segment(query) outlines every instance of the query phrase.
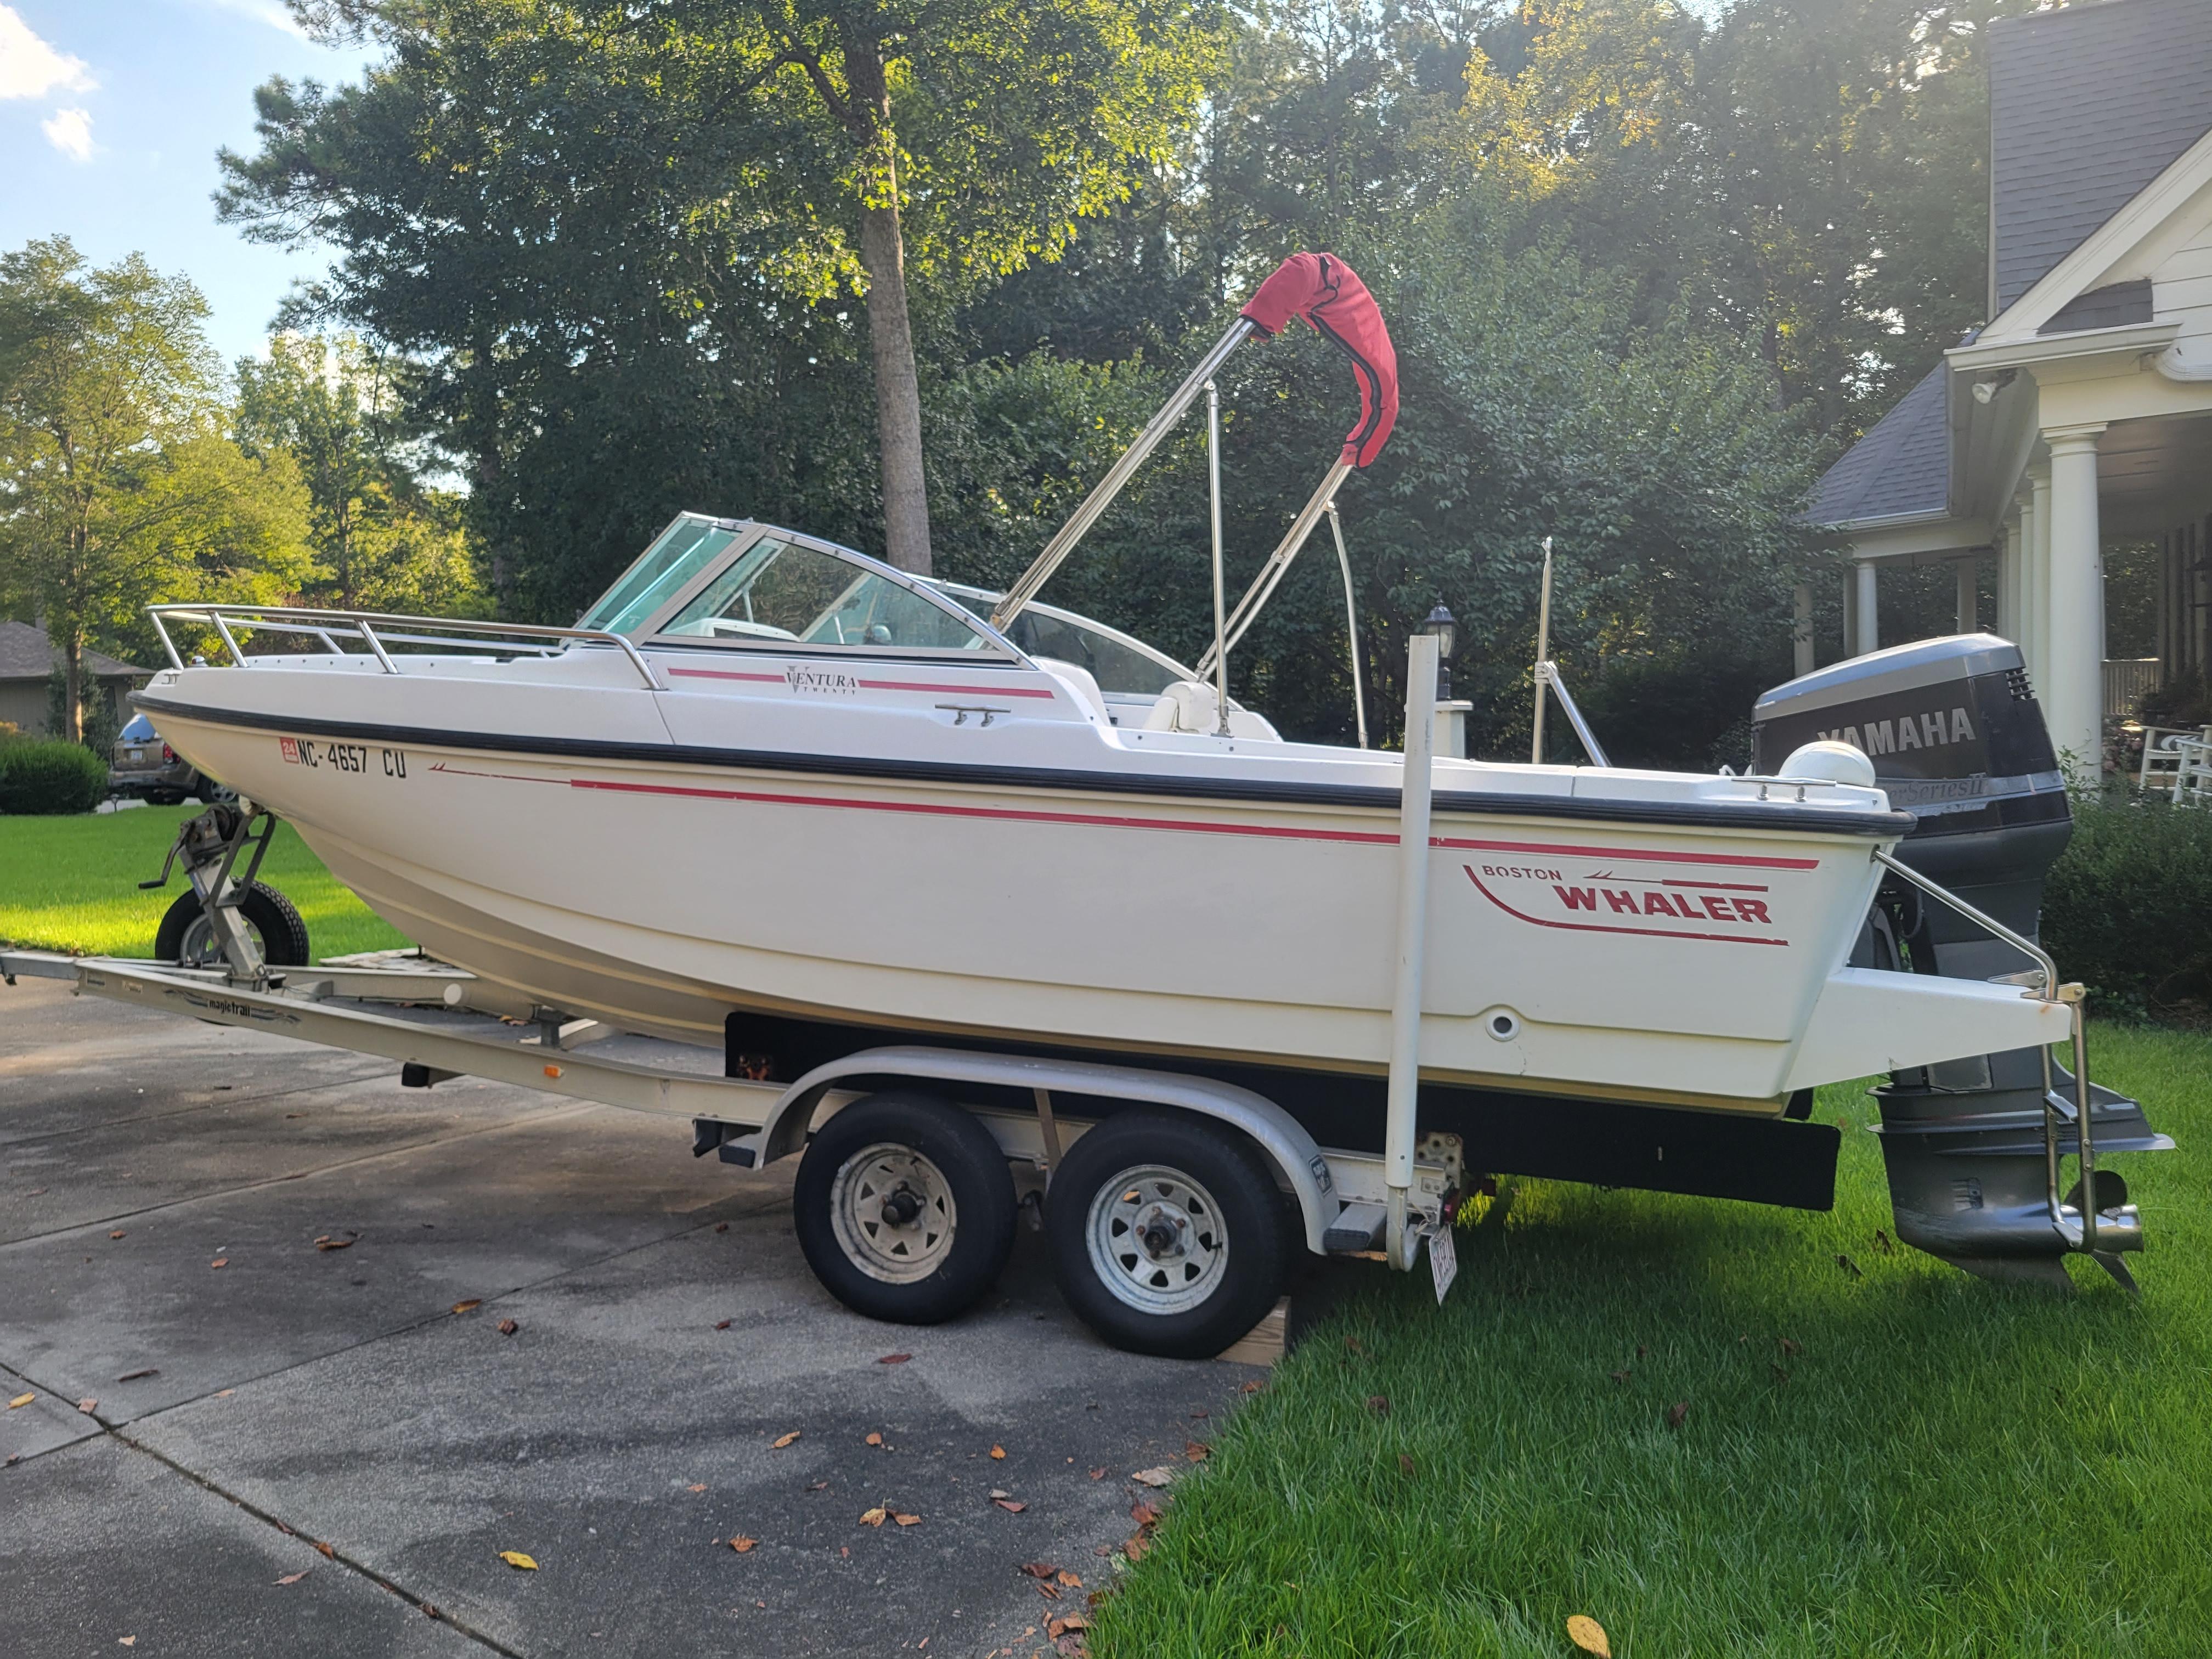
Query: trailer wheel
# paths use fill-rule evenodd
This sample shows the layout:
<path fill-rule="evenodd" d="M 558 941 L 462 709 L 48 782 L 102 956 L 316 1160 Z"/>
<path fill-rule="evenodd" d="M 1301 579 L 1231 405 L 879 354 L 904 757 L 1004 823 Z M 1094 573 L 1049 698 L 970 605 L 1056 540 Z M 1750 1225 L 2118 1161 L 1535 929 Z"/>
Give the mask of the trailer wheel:
<path fill-rule="evenodd" d="M 1056 1276 L 1068 1304 L 1104 1339 L 1127 1351 L 1195 1359 L 1217 1355 L 1254 1327 L 1274 1304 L 1288 1266 L 1280 1195 L 1259 1155 L 1244 1137 L 1184 1116 L 1138 1110 L 1116 1115 L 1085 1133 L 1070 1149 L 1052 1179 L 1047 1221 Z"/>
<path fill-rule="evenodd" d="M 289 899 L 278 890 L 258 880 L 240 896 L 238 909 L 250 935 L 256 941 L 268 966 L 301 967 L 311 962 L 307 927 Z M 154 955 L 160 960 L 196 967 L 220 965 L 224 959 L 196 890 L 187 890 L 171 904 L 158 928 Z"/>
<path fill-rule="evenodd" d="M 842 1109 L 811 1139 L 801 1160 L 794 1190 L 794 1222 L 802 1252 L 823 1286 L 852 1310 L 875 1319 L 918 1324 L 941 1322 L 967 1310 L 994 1284 L 1012 1249 L 1016 1220 L 1015 1195 L 1005 1155 L 989 1133 L 969 1113 L 931 1095 L 896 1091 L 874 1094 Z"/>

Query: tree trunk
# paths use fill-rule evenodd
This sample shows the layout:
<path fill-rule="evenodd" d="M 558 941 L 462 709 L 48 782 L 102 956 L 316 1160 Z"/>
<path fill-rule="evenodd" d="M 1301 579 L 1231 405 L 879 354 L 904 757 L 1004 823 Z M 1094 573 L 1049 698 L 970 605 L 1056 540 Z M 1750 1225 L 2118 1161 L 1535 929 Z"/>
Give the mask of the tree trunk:
<path fill-rule="evenodd" d="M 80 631 L 73 628 L 68 629 L 64 647 L 64 699 L 63 736 L 71 743 L 82 743 L 85 732 L 82 697 L 84 641 Z"/>
<path fill-rule="evenodd" d="M 916 369 L 905 278 L 896 166 L 896 143 L 890 127 L 888 91 L 877 43 L 848 27 L 843 43 L 847 79 L 854 116 L 864 148 L 861 161 L 867 181 L 860 214 L 860 257 L 870 283 L 866 297 L 875 389 L 887 559 L 896 568 L 927 576 L 933 568 Z"/>

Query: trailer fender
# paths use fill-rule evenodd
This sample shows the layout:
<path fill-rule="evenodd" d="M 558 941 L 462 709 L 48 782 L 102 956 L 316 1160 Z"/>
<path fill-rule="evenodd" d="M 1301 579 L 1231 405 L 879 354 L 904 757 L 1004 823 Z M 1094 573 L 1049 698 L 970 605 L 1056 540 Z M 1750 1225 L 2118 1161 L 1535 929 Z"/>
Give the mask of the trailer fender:
<path fill-rule="evenodd" d="M 1325 1231 L 1342 1207 L 1328 1162 L 1311 1134 L 1281 1107 L 1254 1091 L 1213 1079 L 1136 1067 L 899 1045 L 857 1051 L 816 1067 L 792 1084 L 771 1108 L 754 1142 L 760 1165 L 801 1150 L 817 1105 L 832 1089 L 858 1077 L 984 1085 L 1110 1098 L 1168 1107 L 1218 1121 L 1242 1131 L 1257 1146 L 1298 1203 L 1308 1248 L 1322 1253 Z"/>

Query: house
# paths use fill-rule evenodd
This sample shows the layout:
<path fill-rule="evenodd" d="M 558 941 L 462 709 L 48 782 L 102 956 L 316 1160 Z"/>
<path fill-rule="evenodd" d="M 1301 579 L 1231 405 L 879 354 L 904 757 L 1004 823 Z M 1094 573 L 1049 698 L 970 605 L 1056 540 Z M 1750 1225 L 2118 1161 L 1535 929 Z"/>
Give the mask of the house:
<path fill-rule="evenodd" d="M 2160 548 L 2158 650 L 2166 676 L 2203 673 L 2212 638 L 2212 4 L 2206 0 L 2106 0 L 1994 22 L 1989 34 L 1990 171 L 1987 322 L 1897 404 L 1821 480 L 1811 517 L 1841 533 L 1856 562 L 1846 600 L 1846 655 L 1877 648 L 1876 591 L 1884 567 L 1948 562 L 1958 568 L 1958 629 L 1971 632 L 1983 561 L 1994 565 L 1997 632 L 2020 644 L 2060 751 L 2087 764 L 2101 752 L 2105 644 L 2102 549 L 2109 539 L 2156 539 Z M 1809 668 L 1810 596 L 1800 592 L 1800 665 Z"/>
<path fill-rule="evenodd" d="M 59 653 L 42 629 L 20 622 L 0 619 L 0 720 L 17 726 L 25 734 L 46 734 L 49 725 L 50 678 L 59 664 Z M 130 717 L 124 698 L 150 673 L 88 648 L 83 657 L 88 709 L 95 694 L 106 696 L 119 723 Z"/>

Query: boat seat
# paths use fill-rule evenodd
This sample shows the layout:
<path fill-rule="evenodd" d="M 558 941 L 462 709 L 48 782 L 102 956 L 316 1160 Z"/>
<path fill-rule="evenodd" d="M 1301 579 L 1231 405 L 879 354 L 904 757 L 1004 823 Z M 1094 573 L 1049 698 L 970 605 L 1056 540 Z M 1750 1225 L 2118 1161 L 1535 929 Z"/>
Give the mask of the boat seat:
<path fill-rule="evenodd" d="M 1038 666 L 1061 681 L 1075 696 L 1079 703 L 1094 713 L 1102 723 L 1111 726 L 1113 721 L 1102 690 L 1096 678 L 1087 669 L 1066 660 L 1049 657 L 1034 656 L 1030 659 Z"/>
<path fill-rule="evenodd" d="M 1218 730 L 1216 688 L 1201 682 L 1186 681 L 1171 684 L 1156 702 L 1143 724 L 1146 730 L 1214 735 Z M 1249 740 L 1281 741 L 1279 732 L 1262 716 L 1237 706 L 1232 700 L 1229 718 L 1229 735 Z"/>

